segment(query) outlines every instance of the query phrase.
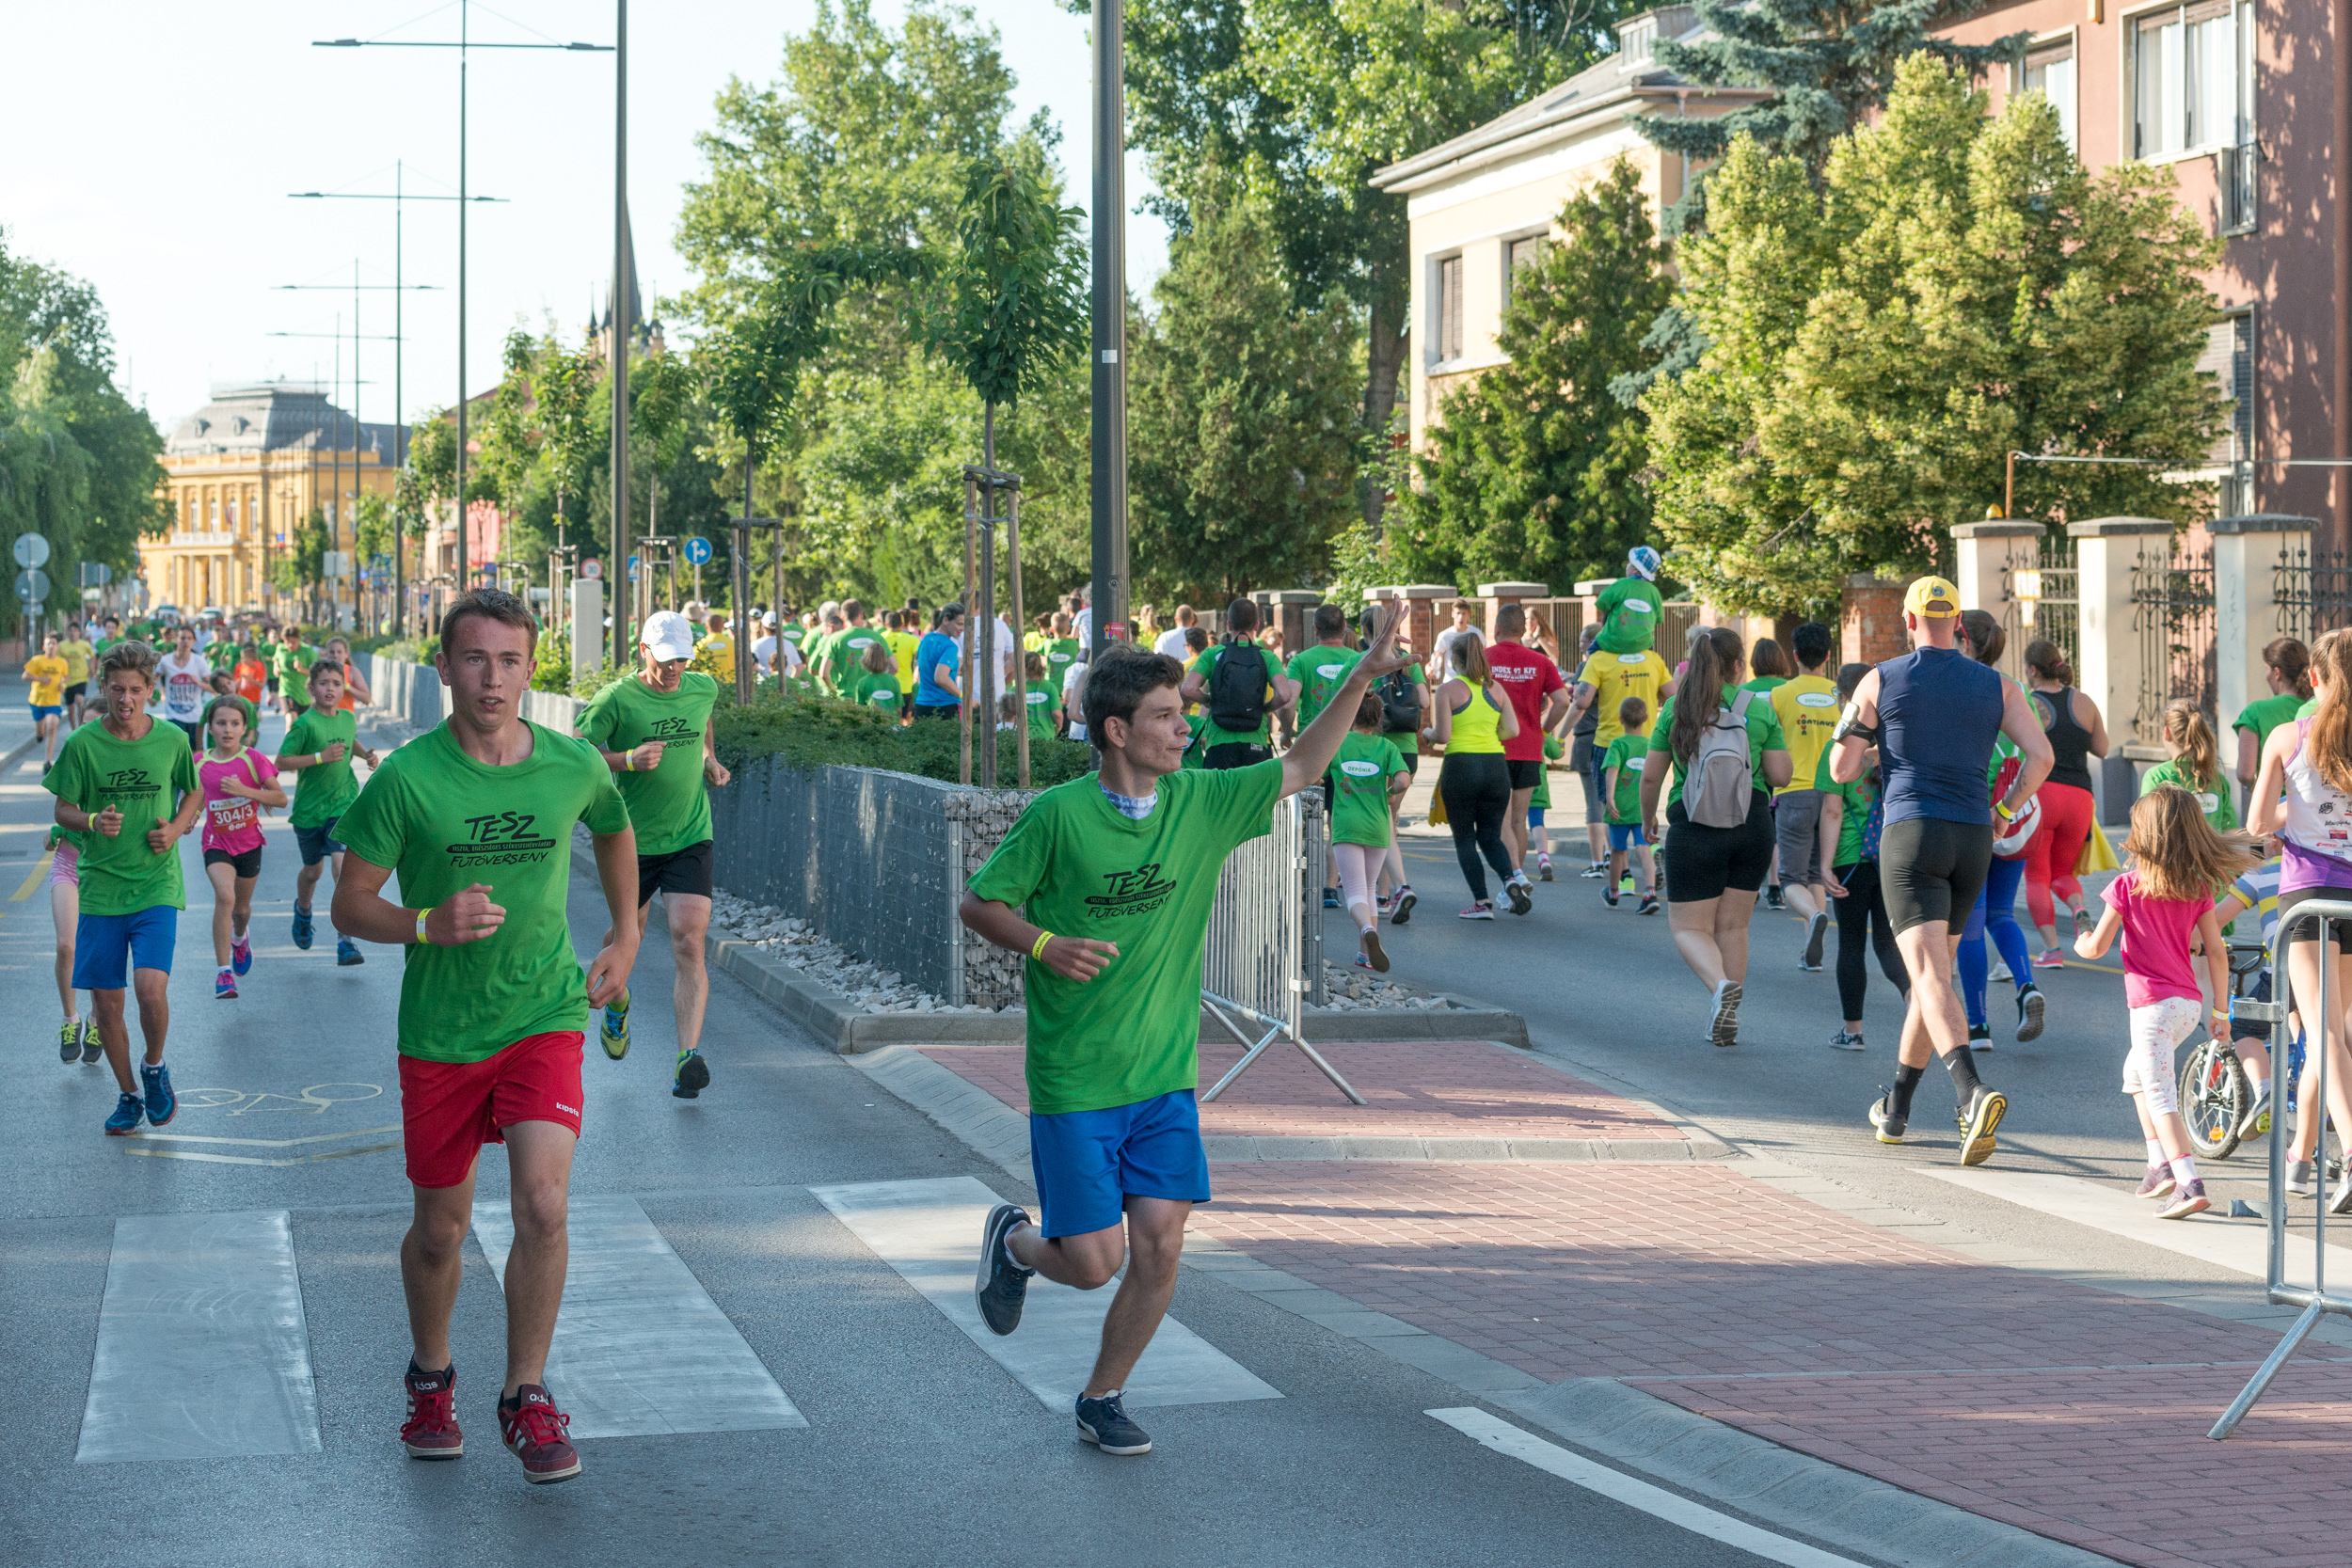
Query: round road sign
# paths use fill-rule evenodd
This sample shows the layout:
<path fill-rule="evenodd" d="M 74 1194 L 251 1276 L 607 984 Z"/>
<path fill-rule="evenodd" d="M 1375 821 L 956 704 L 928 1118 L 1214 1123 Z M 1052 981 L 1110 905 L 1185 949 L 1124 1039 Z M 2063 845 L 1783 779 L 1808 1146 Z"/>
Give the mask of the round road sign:
<path fill-rule="evenodd" d="M 37 533 L 27 532 L 18 536 L 13 545 L 14 559 L 21 567 L 33 568 L 45 564 L 51 553 L 46 538 Z"/>
<path fill-rule="evenodd" d="M 37 603 L 44 601 L 50 596 L 51 585 L 48 575 L 37 568 L 18 573 L 15 581 L 16 596 L 27 603 Z"/>
<path fill-rule="evenodd" d="M 579 570 L 580 576 L 590 580 L 599 579 L 603 574 L 603 567 L 600 559 L 591 558 L 581 562 Z"/>
<path fill-rule="evenodd" d="M 682 552 L 685 560 L 691 564 L 699 565 L 707 563 L 712 559 L 713 547 L 709 540 L 701 536 L 691 536 L 682 542 Z"/>

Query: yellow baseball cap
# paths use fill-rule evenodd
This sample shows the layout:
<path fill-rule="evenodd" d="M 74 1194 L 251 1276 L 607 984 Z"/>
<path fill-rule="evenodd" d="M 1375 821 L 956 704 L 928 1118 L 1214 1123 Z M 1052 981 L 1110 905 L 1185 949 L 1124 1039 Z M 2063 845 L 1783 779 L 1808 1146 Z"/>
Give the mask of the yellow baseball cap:
<path fill-rule="evenodd" d="M 1909 586 L 1904 602 L 1906 612 L 1931 617 L 1948 617 L 1960 613 L 1957 590 L 1949 581 L 1939 577 L 1930 576 L 1916 579 Z"/>

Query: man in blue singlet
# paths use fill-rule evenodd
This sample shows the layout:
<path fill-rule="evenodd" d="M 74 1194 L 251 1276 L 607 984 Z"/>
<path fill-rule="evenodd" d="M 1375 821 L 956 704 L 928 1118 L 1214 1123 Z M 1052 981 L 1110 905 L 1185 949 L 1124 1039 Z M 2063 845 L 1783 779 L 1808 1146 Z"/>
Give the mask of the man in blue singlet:
<path fill-rule="evenodd" d="M 1967 1041 L 1966 1016 L 1951 980 L 1955 951 L 1989 869 L 1997 819 L 2004 832 L 2049 774 L 2054 754 L 2020 688 L 1956 648 L 1959 594 L 1948 580 L 1929 576 L 1913 582 L 1905 597 L 1905 621 L 1916 646 L 1911 654 L 1881 664 L 1863 678 L 1834 734 L 1832 777 L 1842 784 L 1862 778 L 1876 748 L 1884 784 L 1880 867 L 1889 917 L 1912 983 L 1894 1088 L 1870 1106 L 1867 1117 L 1881 1143 L 1902 1143 L 1915 1092 L 1933 1053 L 1942 1057 L 1957 1089 L 1963 1165 L 1980 1164 L 1994 1151 L 1994 1131 L 2007 1110 L 2006 1097 L 1980 1083 Z M 2007 734 L 2022 753 L 2023 765 L 2005 798 L 1987 806 L 1985 782 L 1995 737 Z"/>

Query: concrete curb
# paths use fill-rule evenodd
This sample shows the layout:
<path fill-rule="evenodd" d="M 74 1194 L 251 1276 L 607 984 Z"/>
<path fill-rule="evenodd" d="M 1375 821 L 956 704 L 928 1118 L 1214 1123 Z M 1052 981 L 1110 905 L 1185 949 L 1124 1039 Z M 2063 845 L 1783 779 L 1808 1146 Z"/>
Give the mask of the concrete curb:
<path fill-rule="evenodd" d="M 1908 1568 L 2112 1568 L 2112 1560 L 1911 1492 L 1805 1454 L 1676 1405 L 1612 1378 L 1586 1378 L 1538 1388 L 1493 1393 L 1490 1402 L 1602 1457 L 1632 1467 L 1702 1498 L 1720 1502 L 1762 1522 Z"/>

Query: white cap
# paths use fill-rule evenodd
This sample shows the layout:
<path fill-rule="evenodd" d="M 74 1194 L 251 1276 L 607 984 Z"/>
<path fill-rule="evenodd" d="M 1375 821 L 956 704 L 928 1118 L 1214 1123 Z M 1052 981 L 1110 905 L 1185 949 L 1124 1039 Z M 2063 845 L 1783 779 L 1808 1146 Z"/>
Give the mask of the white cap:
<path fill-rule="evenodd" d="M 775 611 L 770 610 L 765 612 L 761 618 L 762 625 L 771 627 L 778 626 L 778 617 Z"/>
<path fill-rule="evenodd" d="M 651 614 L 643 625 L 639 640 L 642 646 L 651 651 L 657 659 L 664 661 L 691 658 L 694 655 L 696 640 L 693 624 L 682 613 L 665 610 Z"/>

